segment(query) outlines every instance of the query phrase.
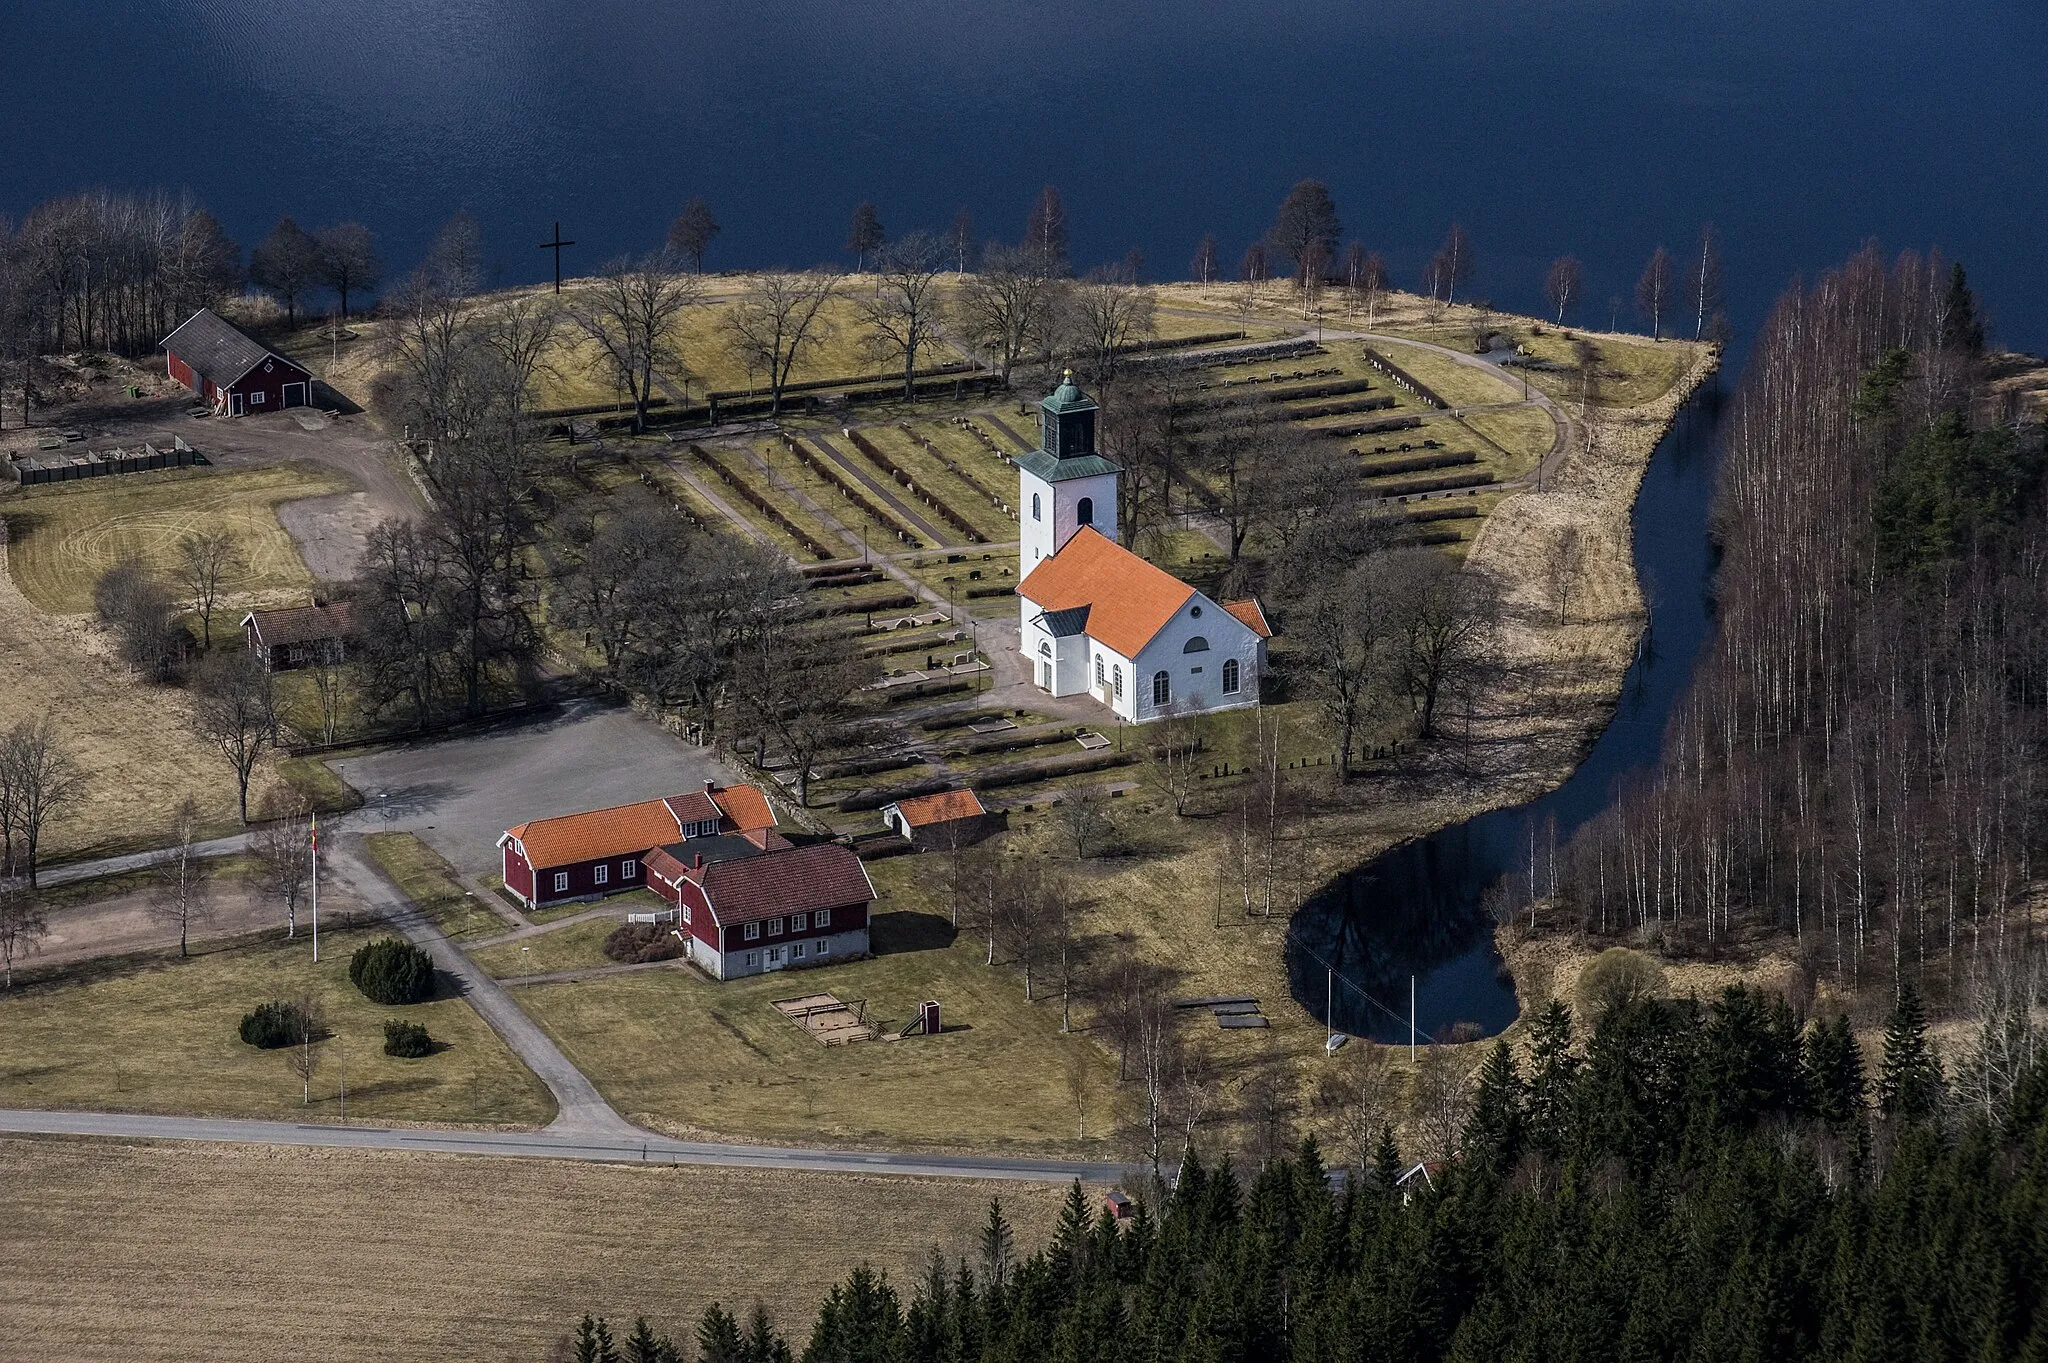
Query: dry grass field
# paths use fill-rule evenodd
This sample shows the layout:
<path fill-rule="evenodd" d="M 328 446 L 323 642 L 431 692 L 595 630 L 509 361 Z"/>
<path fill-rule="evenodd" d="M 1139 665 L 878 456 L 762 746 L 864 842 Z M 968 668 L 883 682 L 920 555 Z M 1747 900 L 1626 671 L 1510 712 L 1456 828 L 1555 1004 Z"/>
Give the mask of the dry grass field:
<path fill-rule="evenodd" d="M 462 887 L 453 866 L 411 832 L 371 833 L 363 840 L 372 860 L 453 940 L 486 937 L 510 930 L 513 924 Z"/>
<path fill-rule="evenodd" d="M 412 1154 L 2 1138 L 0 1151 L 0 1359 L 266 1363 L 469 1363 L 538 1363 L 586 1310 L 607 1315 L 622 1329 L 641 1313 L 665 1333 L 688 1339 L 704 1306 L 716 1300 L 745 1315 L 761 1302 L 801 1352 L 820 1297 L 863 1259 L 906 1288 L 929 1249 L 970 1257 L 990 1196 L 1000 1196 L 1022 1253 L 1043 1244 L 1065 1190 L 1047 1185 L 689 1168 L 643 1168 Z"/>
<path fill-rule="evenodd" d="M 545 1090 L 462 999 L 444 998 L 400 1009 L 373 1004 L 348 981 L 348 954 L 376 934 L 361 929 L 322 931 L 322 960 L 315 966 L 303 922 L 298 940 L 275 936 L 207 944 L 182 961 L 174 949 L 91 963 L 50 982 L 24 986 L 0 1001 L 0 1106 L 331 1120 L 338 1116 L 344 1049 L 350 1117 L 405 1121 L 533 1126 L 551 1119 L 554 1105 Z M 241 1017 L 261 1002 L 309 995 L 322 1002 L 331 1036 L 315 1048 L 322 1058 L 309 1107 L 283 1053 L 250 1048 L 236 1034 Z M 447 1048 L 421 1060 L 384 1057 L 382 1024 L 391 1017 L 420 1022 Z"/>
<path fill-rule="evenodd" d="M 9 568 L 27 599 L 45 611 L 62 614 L 90 611 L 97 576 L 125 556 L 138 555 L 149 567 L 166 572 L 174 565 L 178 539 L 199 528 L 232 530 L 241 538 L 247 569 L 222 584 L 231 597 L 311 588 L 312 580 L 294 542 L 278 521 L 275 509 L 280 502 L 353 490 L 353 484 L 334 471 L 308 464 L 287 464 L 268 468 L 228 471 L 201 468 L 122 476 L 31 488 L 0 502 L 10 533 Z"/>
<path fill-rule="evenodd" d="M 971 934 L 948 943 L 952 930 L 936 912 L 879 913 L 875 933 L 882 953 L 869 961 L 721 983 L 680 967 L 519 989 L 517 998 L 628 1119 L 677 1134 L 807 1143 L 1071 1153 L 1104 1159 L 1115 1070 L 1107 1054 L 1082 1034 L 1061 1035 L 1059 998 L 1041 979 L 1038 1002 L 1025 1003 L 1020 979 L 1007 968 L 990 969 Z M 899 1029 L 923 999 L 941 1000 L 946 1030 L 942 1035 L 823 1048 L 771 1008 L 771 1000 L 828 990 L 847 1002 L 866 999 L 870 1017 Z M 941 859 L 926 856 L 873 863 L 874 879 L 896 909 L 892 887 L 935 872 Z M 1073 1077 L 1078 1072 L 1089 1140 L 1081 1143 Z"/>
<path fill-rule="evenodd" d="M 647 895 L 645 903 L 607 900 L 605 916 L 570 924 L 548 932 L 469 950 L 472 959 L 494 977 L 502 979 L 572 970 L 605 968 L 619 964 L 604 956 L 602 946 L 607 936 L 621 925 L 624 913 L 651 909 L 657 905 L 653 895 Z"/>

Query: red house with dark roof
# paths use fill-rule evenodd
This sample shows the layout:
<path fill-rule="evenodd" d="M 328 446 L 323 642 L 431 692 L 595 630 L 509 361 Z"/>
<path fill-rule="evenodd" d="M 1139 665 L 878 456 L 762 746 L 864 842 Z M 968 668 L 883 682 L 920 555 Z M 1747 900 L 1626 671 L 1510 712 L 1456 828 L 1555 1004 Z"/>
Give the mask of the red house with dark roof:
<path fill-rule="evenodd" d="M 644 859 L 647 886 L 675 905 L 690 960 L 719 980 L 856 959 L 870 953 L 869 918 L 875 892 L 859 858 L 845 846 L 829 843 L 765 848 L 742 836 L 717 836 L 681 842 L 653 850 Z"/>
<path fill-rule="evenodd" d="M 208 309 L 202 308 L 161 342 L 169 375 L 208 401 L 219 415 L 233 416 L 312 404 L 313 377 L 299 365 L 267 348 Z"/>
<path fill-rule="evenodd" d="M 789 845 L 772 831 L 776 820 L 764 794 L 752 785 L 719 786 L 707 779 L 701 791 L 587 812 L 528 821 L 507 830 L 500 838 L 505 889 L 531 909 L 634 889 L 642 885 L 642 858 L 652 849 L 699 839 L 737 838 L 760 850 Z"/>

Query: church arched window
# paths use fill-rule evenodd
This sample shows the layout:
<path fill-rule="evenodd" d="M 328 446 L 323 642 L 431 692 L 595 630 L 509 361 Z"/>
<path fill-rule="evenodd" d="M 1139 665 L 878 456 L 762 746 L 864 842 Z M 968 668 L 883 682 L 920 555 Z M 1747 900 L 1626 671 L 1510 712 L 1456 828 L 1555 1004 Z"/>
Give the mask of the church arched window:
<path fill-rule="evenodd" d="M 1042 520 L 1041 511 L 1041 499 L 1040 494 L 1034 493 L 1032 497 L 1032 517 L 1035 522 Z"/>
<path fill-rule="evenodd" d="M 1171 681 L 1169 672 L 1162 670 L 1155 673 L 1153 680 L 1153 703 L 1155 707 L 1162 707 L 1171 703 Z"/>
<path fill-rule="evenodd" d="M 1094 517 L 1094 510 L 1092 498 L 1088 497 L 1083 497 L 1077 502 L 1076 515 L 1077 526 L 1092 526 Z"/>
<path fill-rule="evenodd" d="M 1240 668 L 1238 660 L 1233 658 L 1225 661 L 1222 670 L 1222 690 L 1225 695 L 1237 694 L 1240 688 Z"/>
<path fill-rule="evenodd" d="M 1191 654 L 1209 651 L 1210 645 L 1205 636 L 1194 636 L 1185 643 L 1183 650 L 1184 654 Z"/>

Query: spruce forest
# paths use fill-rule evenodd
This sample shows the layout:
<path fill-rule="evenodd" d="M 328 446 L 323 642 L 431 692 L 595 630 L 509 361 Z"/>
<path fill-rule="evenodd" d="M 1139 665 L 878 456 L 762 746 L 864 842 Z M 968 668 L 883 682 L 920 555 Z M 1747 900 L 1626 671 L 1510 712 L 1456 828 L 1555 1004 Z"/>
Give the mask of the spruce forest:
<path fill-rule="evenodd" d="M 2048 1320 L 2039 1303 L 2048 1259 L 2048 1063 L 2033 1063 L 2006 1104 L 1990 1109 L 1956 1100 L 1928 1043 L 1918 996 L 1904 992 L 1886 1033 L 1881 1062 L 1868 1077 L 1845 1018 L 1799 1023 L 1785 1002 L 1735 987 L 1708 1006 L 1623 992 L 1608 1002 L 1590 1037 L 1576 1039 L 1570 1009 L 1554 1003 L 1538 1020 L 1527 1070 L 1498 1042 L 1482 1067 L 1459 1158 L 1411 1174 L 1390 1130 L 1370 1167 L 1334 1181 L 1312 1142 L 1244 1180 L 1226 1159 L 1207 1168 L 1191 1154 L 1163 1202 L 1118 1224 L 1074 1188 L 1050 1244 L 1018 1261 L 999 1204 L 991 1207 L 978 1251 L 950 1264 L 937 1254 L 907 1294 L 864 1266 L 831 1291 L 798 1351 L 756 1310 L 747 1330 L 721 1305 L 707 1308 L 691 1343 L 678 1346 L 641 1324 L 618 1344 L 605 1322 L 586 1318 L 565 1348 L 580 1363 L 698 1359 L 703 1363 L 1092 1363 L 1119 1360 L 1602 1363 L 1660 1360 L 1841 1360 L 1845 1363 L 2048 1361 Z"/>

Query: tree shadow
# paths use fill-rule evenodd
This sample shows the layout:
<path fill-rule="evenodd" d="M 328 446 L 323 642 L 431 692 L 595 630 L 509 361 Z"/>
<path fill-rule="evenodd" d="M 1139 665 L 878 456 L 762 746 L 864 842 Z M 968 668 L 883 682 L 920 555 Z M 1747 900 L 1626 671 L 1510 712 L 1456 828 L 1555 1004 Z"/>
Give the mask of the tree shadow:
<path fill-rule="evenodd" d="M 877 956 L 947 948 L 958 938 L 959 930 L 947 918 L 933 912 L 900 911 L 878 915 L 870 921 L 870 949 Z"/>

